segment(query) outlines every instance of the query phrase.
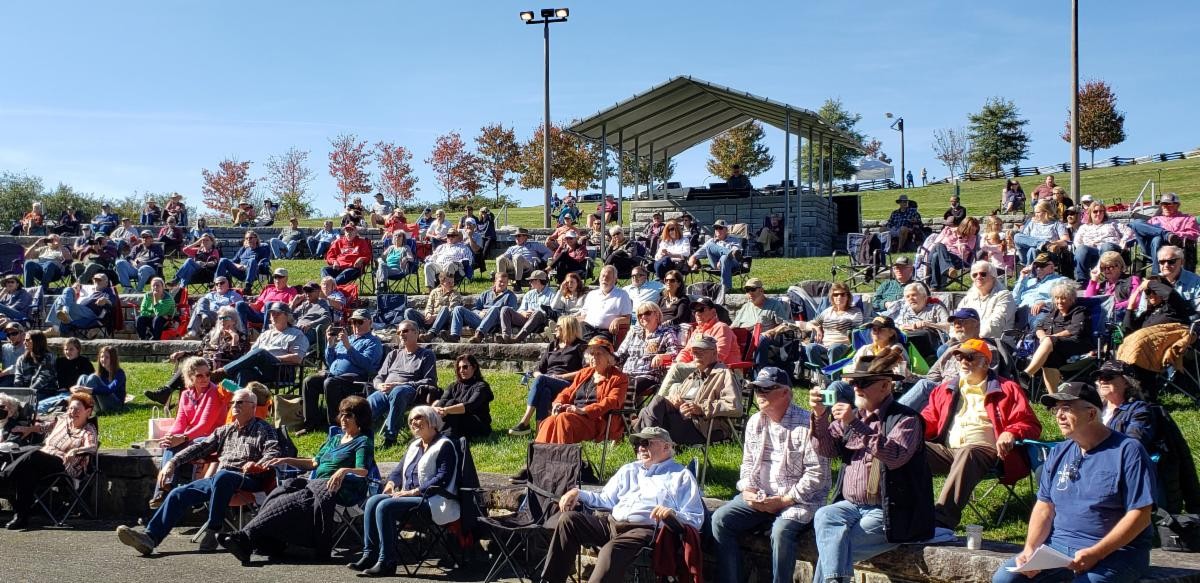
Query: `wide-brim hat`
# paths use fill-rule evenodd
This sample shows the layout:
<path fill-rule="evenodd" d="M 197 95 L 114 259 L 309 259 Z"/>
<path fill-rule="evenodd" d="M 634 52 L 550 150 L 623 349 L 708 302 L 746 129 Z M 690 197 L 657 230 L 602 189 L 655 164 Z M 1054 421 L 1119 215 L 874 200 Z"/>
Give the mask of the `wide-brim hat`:
<path fill-rule="evenodd" d="M 910 202 L 910 200 L 907 196 L 906 194 L 902 194 L 896 199 L 896 203 L 906 202 Z"/>
<path fill-rule="evenodd" d="M 842 372 L 842 379 L 864 379 L 885 378 L 894 381 L 899 381 L 904 380 L 904 376 L 895 373 L 893 369 L 894 364 L 886 363 L 878 357 L 873 355 L 863 355 L 855 363 L 853 369 Z"/>

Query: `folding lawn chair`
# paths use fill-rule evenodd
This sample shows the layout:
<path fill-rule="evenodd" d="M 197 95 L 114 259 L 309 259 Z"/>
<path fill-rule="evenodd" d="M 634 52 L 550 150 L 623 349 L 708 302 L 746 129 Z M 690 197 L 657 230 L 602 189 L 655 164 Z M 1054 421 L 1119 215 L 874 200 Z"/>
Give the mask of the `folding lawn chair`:
<path fill-rule="evenodd" d="M 424 493 L 421 506 L 409 514 L 409 523 L 403 528 L 416 534 L 410 540 L 399 535 L 398 546 L 402 557 L 407 553 L 407 560 L 402 560 L 401 565 L 409 577 L 414 576 L 422 567 L 433 564 L 433 551 L 441 549 L 453 568 L 465 566 L 465 554 L 475 542 L 475 529 L 479 517 L 485 514 L 479 482 L 468 439 L 463 437 L 453 442 L 457 459 L 457 476 L 447 489 L 431 488 Z M 449 524 L 441 525 L 433 521 L 430 514 L 429 501 L 432 496 L 442 496 L 456 500 L 459 505 L 459 518 Z"/>
<path fill-rule="evenodd" d="M 889 253 L 890 239 L 887 233 L 873 234 L 850 233 L 846 235 L 846 251 L 840 254 L 835 250 L 831 258 L 831 278 L 836 281 L 840 277 L 853 290 L 873 282 L 877 274 L 886 272 L 891 264 Z M 839 255 L 844 258 L 844 263 L 839 263 Z"/>

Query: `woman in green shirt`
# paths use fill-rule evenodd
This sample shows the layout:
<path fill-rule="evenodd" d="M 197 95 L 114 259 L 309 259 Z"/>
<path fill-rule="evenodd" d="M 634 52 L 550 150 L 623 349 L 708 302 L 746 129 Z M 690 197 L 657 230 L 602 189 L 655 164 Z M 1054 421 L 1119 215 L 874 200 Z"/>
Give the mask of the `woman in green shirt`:
<path fill-rule="evenodd" d="M 375 467 L 372 423 L 370 409 L 365 398 L 350 395 L 340 402 L 338 417 L 340 432 L 333 432 L 313 458 L 275 458 L 266 464 L 271 467 L 288 466 L 312 472 L 309 476 L 293 478 L 282 483 L 268 495 L 255 517 L 240 531 L 219 535 L 218 541 L 245 565 L 249 563 L 253 551 L 270 556 L 281 555 L 287 544 L 311 547 L 317 560 L 327 560 L 332 547 L 335 530 L 334 514 L 336 507 L 360 504 L 367 496 L 368 472 Z"/>
<path fill-rule="evenodd" d="M 135 328 L 140 339 L 147 340 L 160 340 L 164 330 L 176 313 L 175 303 L 170 294 L 166 293 L 164 280 L 160 277 L 156 277 L 151 280 L 151 292 L 144 294 L 135 323 Z"/>

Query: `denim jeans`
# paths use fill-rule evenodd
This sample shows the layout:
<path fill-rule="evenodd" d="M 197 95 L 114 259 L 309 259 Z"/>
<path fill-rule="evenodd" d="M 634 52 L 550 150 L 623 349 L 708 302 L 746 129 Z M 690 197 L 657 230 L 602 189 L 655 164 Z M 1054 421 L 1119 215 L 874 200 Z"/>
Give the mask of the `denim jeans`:
<path fill-rule="evenodd" d="M 59 263 L 52 261 L 45 261 L 30 260 L 25 261 L 23 271 L 25 287 L 32 287 L 40 284 L 44 294 L 48 293 L 49 284 L 59 279 L 63 272 L 63 268 Z"/>
<path fill-rule="evenodd" d="M 251 323 L 263 324 L 265 320 L 263 313 L 253 308 L 248 302 L 241 301 L 235 304 L 235 308 L 242 320 L 243 327 L 247 326 Z"/>
<path fill-rule="evenodd" d="M 815 513 L 813 524 L 818 555 L 814 568 L 813 583 L 825 583 L 831 581 L 850 581 L 853 576 L 853 565 L 857 562 L 869 559 L 899 546 L 899 544 L 886 542 L 882 508 L 878 506 L 860 506 L 844 500 L 822 507 Z"/>
<path fill-rule="evenodd" d="M 1074 255 L 1075 259 L 1075 277 L 1076 281 L 1087 281 L 1091 270 L 1098 264 L 1100 256 L 1103 252 L 1114 251 L 1121 252 L 1121 246 L 1111 243 L 1102 243 L 1099 248 L 1080 245 L 1076 247 Z"/>
<path fill-rule="evenodd" d="M 134 290 L 140 293 L 144 290 L 145 285 L 158 274 L 158 269 L 152 265 L 143 265 L 139 267 L 135 267 L 132 263 L 125 259 L 118 259 L 115 264 L 115 270 L 118 276 L 119 281 L 126 290 Z M 132 284 L 135 277 L 136 279 L 136 286 Z"/>
<path fill-rule="evenodd" d="M 571 382 L 544 373 L 531 381 L 527 398 L 527 404 L 535 408 L 535 419 L 539 421 L 550 416 L 551 409 L 554 398 L 564 389 L 570 386 Z"/>
<path fill-rule="evenodd" d="M 654 272 L 660 281 L 665 279 L 668 271 L 679 269 L 681 265 L 686 265 L 686 262 L 681 260 L 677 261 L 668 256 L 657 260 L 654 262 L 653 267 Z"/>
<path fill-rule="evenodd" d="M 284 242 L 282 239 L 274 238 L 269 240 L 268 244 L 271 250 L 274 259 L 292 259 L 296 256 L 296 252 L 300 241 L 296 240 L 288 241 Z"/>
<path fill-rule="evenodd" d="M 188 332 L 200 335 L 205 329 L 210 327 L 215 324 L 219 307 L 214 306 L 210 298 L 206 297 L 201 297 L 192 308 L 190 319 L 187 326 Z"/>
<path fill-rule="evenodd" d="M 1138 581 L 1149 572 L 1149 549 L 1129 549 L 1115 551 L 1097 563 L 1090 571 L 1077 575 L 1067 569 L 1042 570 L 1031 578 L 1021 573 L 1010 573 L 1007 568 L 1016 566 L 1015 557 L 1006 561 L 993 575 L 992 583 L 1040 583 L 1063 582 L 1092 583 L 1133 583 Z M 1068 556 L 1074 556 L 1079 549 L 1047 542 L 1047 545 Z"/>
<path fill-rule="evenodd" d="M 1163 244 L 1170 232 L 1158 226 L 1150 224 L 1143 220 L 1136 220 L 1129 223 L 1130 228 L 1134 231 L 1136 240 L 1144 253 L 1149 256 L 1153 275 L 1159 275 L 1159 267 L 1157 263 L 1157 254 L 1158 250 Z"/>
<path fill-rule="evenodd" d="M 49 321 L 58 328 L 61 333 L 65 333 L 71 328 L 85 328 L 95 323 L 99 316 L 91 308 L 79 304 L 75 292 L 75 288 L 67 287 L 52 305 L 48 317 Z M 60 324 L 57 316 L 58 312 L 63 309 L 67 309 L 69 324 Z"/>
<path fill-rule="evenodd" d="M 196 277 L 203 269 L 198 262 L 189 257 L 180 267 L 176 273 L 174 279 L 185 286 L 191 283 L 192 279 Z M 215 274 L 215 270 L 212 272 Z"/>
<path fill-rule="evenodd" d="M 899 397 L 898 402 L 919 413 L 923 410 L 929 399 L 930 394 L 938 384 L 930 379 L 920 379 L 910 388 Z"/>
<path fill-rule="evenodd" d="M 263 260 L 254 260 L 249 265 L 240 267 L 229 259 L 223 258 L 218 261 L 214 275 L 214 278 L 218 276 L 225 276 L 231 280 L 240 280 L 245 282 L 247 288 L 253 287 L 253 283 L 259 273 L 265 273 L 270 271 L 270 265 L 269 261 Z"/>
<path fill-rule="evenodd" d="M 405 425 L 405 414 L 415 396 L 416 388 L 410 384 L 402 384 L 394 387 L 389 392 L 375 391 L 368 396 L 368 401 L 372 414 L 372 419 L 376 420 L 383 419 L 382 429 L 385 439 L 393 439 Z"/>
<path fill-rule="evenodd" d="M 439 332 L 444 330 L 448 330 L 452 319 L 452 309 L 447 307 L 448 308 L 441 308 L 435 317 L 433 322 L 428 329 L 429 332 Z"/>
<path fill-rule="evenodd" d="M 206 526 L 213 529 L 222 529 L 230 501 L 235 493 L 240 490 L 258 491 L 262 489 L 265 474 L 247 475 L 240 472 L 222 469 L 210 478 L 199 480 L 172 490 L 147 524 L 146 532 L 158 545 L 188 511 L 208 501 L 208 516 Z"/>
<path fill-rule="evenodd" d="M 77 380 L 77 384 L 93 389 L 93 397 L 100 412 L 111 412 L 123 409 L 124 403 L 118 395 L 110 393 L 102 394 L 95 392 L 106 388 L 106 383 L 97 373 L 92 373 L 79 376 Z"/>
<path fill-rule="evenodd" d="M 939 243 L 934 246 L 927 258 L 929 278 L 933 289 L 940 290 L 945 288 L 947 281 L 946 273 L 951 268 L 963 270 L 968 264 L 962 258 L 949 251 L 945 244 Z"/>
<path fill-rule="evenodd" d="M 20 312 L 6 305 L 0 305 L 0 315 L 9 319 L 23 322 L 28 320 L 30 316 L 28 313 Z"/>
<path fill-rule="evenodd" d="M 822 367 L 827 366 L 843 358 L 852 351 L 851 345 L 837 343 L 829 346 L 828 347 L 820 343 L 813 342 L 805 345 L 805 350 L 807 362 L 818 365 Z"/>
<path fill-rule="evenodd" d="M 422 501 L 422 497 L 404 497 L 396 498 L 389 494 L 377 494 L 366 501 L 364 509 L 363 524 L 363 535 L 364 541 L 363 556 L 376 558 L 377 562 L 395 565 L 398 561 L 398 553 L 396 545 L 396 523 L 405 519 L 409 513 L 419 507 Z"/>
<path fill-rule="evenodd" d="M 333 277 L 336 284 L 341 285 L 357 280 L 362 274 L 362 270 L 354 267 L 343 267 L 325 266 L 320 272 L 322 277 Z"/>
<path fill-rule="evenodd" d="M 262 382 L 262 380 L 276 377 L 271 373 L 284 364 L 278 358 L 265 349 L 261 348 L 253 348 L 242 356 L 224 365 L 226 376 L 233 379 L 241 386 L 246 386 L 249 382 L 256 381 Z"/>
<path fill-rule="evenodd" d="M 712 533 L 720 559 L 717 563 L 716 583 L 733 583 L 740 581 L 743 560 L 739 542 L 749 531 L 756 530 L 766 524 L 772 523 L 770 538 L 772 554 L 771 570 L 773 583 L 790 583 L 793 578 L 799 535 L 811 525 L 795 520 L 781 518 L 777 515 L 752 509 L 744 500 L 742 494 L 738 494 L 729 502 L 721 506 L 711 517 Z"/>
<path fill-rule="evenodd" d="M 730 250 L 711 241 L 700 248 L 699 252 L 704 254 L 707 258 L 710 265 L 720 271 L 721 282 L 727 293 L 732 292 L 732 274 L 738 262 Z"/>
<path fill-rule="evenodd" d="M 306 244 L 311 258 L 320 259 L 324 257 L 330 246 L 330 243 L 318 240 L 316 236 L 306 238 Z"/>
<path fill-rule="evenodd" d="M 424 314 L 422 311 L 416 308 L 409 307 L 404 310 L 403 314 L 403 318 L 411 321 L 417 324 L 419 330 L 425 331 L 430 327 L 425 324 Z"/>
<path fill-rule="evenodd" d="M 453 309 L 450 329 L 453 334 L 460 335 L 464 327 L 471 327 L 481 334 L 488 334 L 498 331 L 500 320 L 500 308 L 489 308 L 478 314 L 462 305 Z"/>
<path fill-rule="evenodd" d="M 1045 245 L 1048 241 L 1030 236 L 1022 233 L 1018 233 L 1014 235 L 1013 239 L 1018 249 L 1018 253 L 1024 264 L 1031 264 L 1034 260 L 1041 247 Z"/>

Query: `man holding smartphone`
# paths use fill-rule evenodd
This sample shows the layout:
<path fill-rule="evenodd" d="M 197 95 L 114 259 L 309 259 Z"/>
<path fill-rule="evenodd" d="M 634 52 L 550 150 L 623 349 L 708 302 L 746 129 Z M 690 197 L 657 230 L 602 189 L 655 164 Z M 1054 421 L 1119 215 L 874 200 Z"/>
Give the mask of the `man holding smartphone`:
<path fill-rule="evenodd" d="M 370 378 L 371 372 L 377 370 L 383 357 L 383 349 L 381 340 L 371 332 L 371 319 L 366 309 L 356 309 L 347 321 L 350 328 L 332 327 L 327 331 L 324 359 L 326 369 L 304 378 L 302 389 L 302 397 L 305 415 L 305 425 L 308 430 L 315 430 L 337 425 L 339 405 L 344 397 L 361 392 L 358 384 Z M 325 398 L 326 408 L 325 417 L 321 416 L 319 401 L 323 394 Z"/>

